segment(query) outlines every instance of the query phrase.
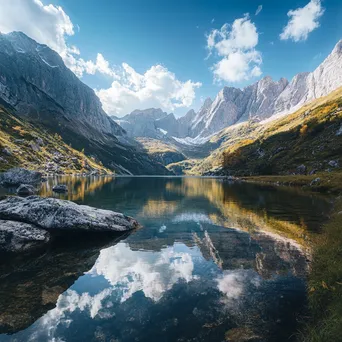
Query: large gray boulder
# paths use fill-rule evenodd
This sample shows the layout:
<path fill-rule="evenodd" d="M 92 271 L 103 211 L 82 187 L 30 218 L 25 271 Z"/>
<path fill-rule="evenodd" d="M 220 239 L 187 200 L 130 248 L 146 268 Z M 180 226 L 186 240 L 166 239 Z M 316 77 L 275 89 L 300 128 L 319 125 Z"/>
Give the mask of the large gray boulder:
<path fill-rule="evenodd" d="M 0 251 L 15 252 L 22 251 L 38 247 L 49 241 L 50 235 L 47 231 L 30 224 L 19 222 L 14 221 L 0 220 Z"/>
<path fill-rule="evenodd" d="M 100 231 L 126 231 L 139 227 L 137 221 L 132 218 L 119 213 L 108 210 L 104 210 L 82 205 L 78 205 L 70 201 L 51 198 L 44 198 L 37 196 L 30 196 L 25 198 L 17 197 L 8 197 L 4 200 L 0 202 L 0 219 L 29 223 L 45 229 L 60 229 L 77 230 Z"/>
<path fill-rule="evenodd" d="M 27 170 L 28 169 L 18 168 L 13 168 L 1 174 L 0 175 L 0 184 L 7 187 L 17 187 L 21 185 L 21 184 L 36 185 L 40 183 L 42 179 L 42 176 L 40 172 Z"/>

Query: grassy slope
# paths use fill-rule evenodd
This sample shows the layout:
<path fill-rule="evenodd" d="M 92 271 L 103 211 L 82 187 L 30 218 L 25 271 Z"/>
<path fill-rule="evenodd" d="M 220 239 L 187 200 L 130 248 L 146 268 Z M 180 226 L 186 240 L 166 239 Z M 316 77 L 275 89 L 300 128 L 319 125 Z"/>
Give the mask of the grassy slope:
<path fill-rule="evenodd" d="M 160 140 L 149 138 L 137 138 L 136 140 L 141 144 L 149 156 L 154 160 L 163 164 L 163 165 L 167 165 L 169 161 L 173 161 L 177 162 L 186 159 L 183 153 L 174 145 Z"/>
<path fill-rule="evenodd" d="M 84 167 L 87 163 L 91 169 L 97 169 L 105 172 L 109 171 L 93 159 L 86 156 L 81 152 L 74 149 L 70 146 L 63 142 L 60 136 L 51 134 L 42 129 L 12 115 L 10 111 L 0 106 L 0 171 L 2 171 L 17 166 L 44 171 L 47 162 L 52 162 L 55 154 L 58 153 L 62 156 L 60 158 L 61 170 L 65 173 L 73 173 L 87 171 Z"/>
<path fill-rule="evenodd" d="M 187 159 L 179 162 L 173 163 L 167 165 L 167 168 L 171 171 L 176 175 L 193 175 L 192 171 L 197 164 L 200 163 L 200 160 L 196 159 Z"/>
<path fill-rule="evenodd" d="M 310 320 L 300 334 L 299 339 L 304 342 L 311 342 L 342 341 L 342 261 L 342 236 L 341 232 L 342 226 L 342 199 L 340 196 L 335 204 L 335 210 L 330 220 L 324 227 L 323 233 L 315 248 L 313 257 L 312 268 L 309 278 L 309 283 L 308 287 L 309 295 L 309 306 L 311 314 Z"/>
<path fill-rule="evenodd" d="M 323 192 L 335 194 L 338 194 L 342 192 L 342 172 L 323 172 L 313 175 L 271 175 L 240 177 L 244 180 L 250 182 L 258 183 L 275 184 L 280 185 L 301 187 L 304 189 L 308 189 L 311 191 Z"/>

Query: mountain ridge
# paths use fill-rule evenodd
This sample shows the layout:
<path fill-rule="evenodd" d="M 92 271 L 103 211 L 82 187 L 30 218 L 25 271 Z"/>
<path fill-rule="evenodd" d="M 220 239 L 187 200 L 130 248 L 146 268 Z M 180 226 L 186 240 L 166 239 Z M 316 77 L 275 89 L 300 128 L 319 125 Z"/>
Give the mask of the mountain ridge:
<path fill-rule="evenodd" d="M 162 128 L 169 137 L 176 138 L 178 142 L 186 144 L 193 143 L 201 143 L 223 129 L 233 125 L 251 120 L 260 121 L 281 115 L 289 114 L 295 111 L 308 102 L 328 94 L 342 85 L 342 39 L 335 46 L 332 51 L 318 67 L 313 72 L 300 72 L 289 81 L 283 77 L 276 81 L 269 76 L 264 77 L 258 81 L 242 89 L 226 86 L 222 88 L 214 100 L 207 98 L 197 113 L 191 110 L 184 116 L 176 119 L 171 128 L 164 126 L 159 128 L 157 124 L 155 129 Z M 125 117 L 130 121 L 130 113 Z M 157 134 L 153 138 L 164 137 Z"/>

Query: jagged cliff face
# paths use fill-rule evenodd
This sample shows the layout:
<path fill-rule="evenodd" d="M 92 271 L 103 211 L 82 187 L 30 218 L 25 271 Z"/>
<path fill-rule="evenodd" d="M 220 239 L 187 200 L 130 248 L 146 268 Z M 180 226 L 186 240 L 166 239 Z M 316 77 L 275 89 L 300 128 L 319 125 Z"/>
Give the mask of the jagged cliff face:
<path fill-rule="evenodd" d="M 188 132 L 189 123 L 183 123 L 175 118 L 174 114 L 168 114 L 160 109 L 150 108 L 145 110 L 136 110 L 129 114 L 121 118 L 113 118 L 113 120 L 121 126 L 127 133 L 131 137 L 135 137 L 162 138 L 166 135 L 171 136 L 187 136 Z M 183 120 L 187 118 L 184 115 Z"/>
<path fill-rule="evenodd" d="M 242 90 L 234 87 L 224 87 L 217 96 L 210 106 L 206 108 L 203 116 L 199 115 L 191 130 L 193 138 L 200 136 L 207 136 L 219 131 L 224 128 L 232 125 L 241 121 L 245 121 L 251 118 L 264 118 L 274 114 L 276 101 L 278 97 L 284 90 L 288 84 L 287 80 L 282 79 L 278 82 L 274 82 L 270 77 L 266 77 L 258 82 Z"/>
<path fill-rule="evenodd" d="M 0 33 L 0 101 L 15 114 L 23 117 L 47 129 L 52 134 L 57 133 L 62 136 L 64 141 L 79 150 L 84 148 L 86 153 L 95 157 L 109 167 L 120 173 L 147 174 L 164 174 L 169 172 L 162 166 L 155 164 L 139 147 L 136 143 L 128 138 L 123 128 L 110 119 L 103 110 L 100 101 L 92 89 L 83 83 L 66 67 L 58 54 L 45 45 L 39 44 L 20 32 L 14 32 L 5 35 Z"/>
<path fill-rule="evenodd" d="M 201 109 L 196 118 L 191 124 L 190 131 L 190 136 L 194 138 L 208 136 L 234 124 L 246 121 L 250 119 L 257 120 L 264 120 L 274 115 L 291 113 L 310 101 L 328 94 L 342 85 L 342 40 L 337 44 L 332 52 L 315 71 L 302 73 L 298 74 L 289 82 L 282 77 L 277 83 L 268 76 L 253 84 L 241 90 L 233 87 L 226 87 L 221 90 L 209 108 Z"/>
<path fill-rule="evenodd" d="M 296 75 L 288 86 L 278 99 L 276 106 L 276 112 L 278 113 L 292 111 L 297 109 L 304 104 L 314 99 L 324 96 L 328 94 L 342 85 L 342 40 L 337 43 L 337 44 L 332 52 L 314 72 L 310 73 L 303 73 Z"/>
<path fill-rule="evenodd" d="M 168 114 L 159 109 L 150 108 L 145 110 L 136 110 L 129 114 L 121 118 L 117 119 L 113 118 L 127 133 L 131 137 L 148 137 L 155 138 L 161 135 L 161 132 L 157 128 L 155 122 L 157 120 L 166 117 Z"/>

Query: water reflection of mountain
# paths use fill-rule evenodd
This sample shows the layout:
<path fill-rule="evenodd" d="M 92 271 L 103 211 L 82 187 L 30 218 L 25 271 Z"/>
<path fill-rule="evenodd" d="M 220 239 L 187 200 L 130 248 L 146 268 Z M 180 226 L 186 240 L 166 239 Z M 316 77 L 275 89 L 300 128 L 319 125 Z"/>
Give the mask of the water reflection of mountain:
<path fill-rule="evenodd" d="M 292 189 L 288 189 L 244 183 L 240 184 L 232 184 L 223 180 L 196 178 L 133 178 L 125 177 L 123 178 L 115 178 L 112 182 L 104 183 L 101 188 L 92 192 L 91 196 L 85 191 L 84 196 L 88 204 L 100 205 L 105 208 L 124 212 L 148 223 L 148 218 L 172 217 L 185 212 L 205 214 L 215 223 L 222 226 L 249 230 L 260 229 L 260 225 L 271 226 L 273 231 L 277 231 L 295 239 L 302 237 L 308 230 L 317 231 L 330 209 L 330 203 L 326 198 Z"/>
<path fill-rule="evenodd" d="M 70 183 L 67 197 L 93 206 L 120 211 L 137 218 L 144 227 L 130 235 L 120 243 L 104 249 L 106 243 L 86 239 L 87 244 L 80 247 L 73 246 L 74 240 L 70 240 L 72 249 L 57 246 L 44 253 L 15 258 L 1 266 L 0 321 L 2 331 L 13 332 L 28 326 L 41 316 L 34 324 L 12 336 L 18 341 L 45 341 L 50 340 L 61 341 L 94 340 L 127 342 L 136 341 L 148 342 L 171 341 L 221 341 L 228 338 L 244 335 L 250 341 L 287 341 L 296 328 L 296 317 L 301 311 L 305 302 L 306 245 L 311 233 L 317 230 L 329 208 L 329 202 L 324 198 L 295 191 L 249 184 L 231 184 L 215 179 L 185 178 L 127 178 L 97 179 L 51 179 L 42 190 L 44 195 L 51 195 L 51 186 L 57 182 Z M 11 341 L 11 337 L 0 336 L 0 341 Z"/>
<path fill-rule="evenodd" d="M 45 182 L 43 183 L 40 191 L 40 195 L 44 197 L 50 197 L 57 196 L 64 199 L 75 201 L 84 201 L 85 195 L 89 195 L 93 194 L 97 190 L 101 190 L 104 185 L 112 182 L 113 178 L 112 176 L 89 176 L 85 177 L 81 176 L 62 176 L 58 177 L 50 178 Z M 58 184 L 66 184 L 68 187 L 68 194 L 57 194 L 52 191 L 52 188 Z"/>
<path fill-rule="evenodd" d="M 179 242 L 158 251 L 132 251 L 127 243 L 120 243 L 116 245 L 102 250 L 91 270 L 72 287 L 58 297 L 56 307 L 48 312 L 31 327 L 15 336 L 18 341 L 26 341 L 32 338 L 36 341 L 59 340 L 72 341 L 83 340 L 88 341 L 100 339 L 104 341 L 116 340 L 123 342 L 139 341 L 146 342 L 173 341 L 222 341 L 227 332 L 238 329 L 244 329 L 257 338 L 253 341 L 288 341 L 296 321 L 296 316 L 300 311 L 305 299 L 305 283 L 301 278 L 289 276 L 276 276 L 269 279 L 264 279 L 252 269 L 221 270 L 216 264 L 203 258 L 202 251 L 197 245 L 190 248 Z"/>
<path fill-rule="evenodd" d="M 5 258 L 1 258 L 0 267 L 0 281 L 1 285 L 0 298 L 0 333 L 13 333 L 26 328 L 49 310 L 55 307 L 58 297 L 66 290 L 82 275 L 92 267 L 99 255 L 101 249 L 113 244 L 115 244 L 127 235 L 121 237 L 110 235 L 103 236 L 88 234 L 82 237 L 78 234 L 55 240 L 48 250 L 40 250 L 33 253 L 14 255 L 11 256 L 7 254 Z"/>
<path fill-rule="evenodd" d="M 256 269 L 266 277 L 272 272 L 279 273 L 283 268 L 292 269 L 295 274 L 300 274 L 306 267 L 306 253 L 301 253 L 308 243 L 310 232 L 317 231 L 330 208 L 330 204 L 325 198 L 290 189 L 285 189 L 247 184 L 233 184 L 223 180 L 196 178 L 134 178 L 124 177 L 116 179 L 96 177 L 92 179 L 82 178 L 82 186 L 78 186 L 78 179 L 69 185 L 82 190 L 77 192 L 88 204 L 124 212 L 137 218 L 146 228 L 131 236 L 129 242 L 131 249 L 160 251 L 163 247 L 172 245 L 176 242 L 181 242 L 188 246 L 200 245 L 203 255 L 214 260 L 224 269 L 247 267 Z M 164 233 L 161 228 L 165 222 L 168 222 Z M 178 225 L 184 223 L 180 230 Z M 223 227 L 235 229 L 223 229 Z"/>

